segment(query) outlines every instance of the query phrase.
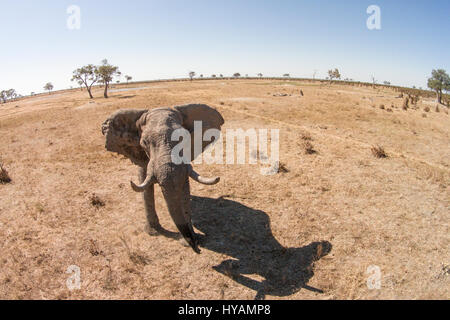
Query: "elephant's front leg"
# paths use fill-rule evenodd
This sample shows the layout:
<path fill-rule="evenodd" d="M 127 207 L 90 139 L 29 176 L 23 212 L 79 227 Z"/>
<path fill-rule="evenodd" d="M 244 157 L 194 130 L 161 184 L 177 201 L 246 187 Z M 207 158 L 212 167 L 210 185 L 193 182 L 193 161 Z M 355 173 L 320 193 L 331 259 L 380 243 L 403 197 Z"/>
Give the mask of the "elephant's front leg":
<path fill-rule="evenodd" d="M 155 208 L 154 189 L 154 185 L 152 184 L 147 187 L 143 193 L 144 204 L 146 215 L 147 221 L 146 230 L 149 234 L 154 235 L 158 233 L 161 228 L 156 212 Z M 139 169 L 139 176 L 141 183 L 145 180 L 147 173 L 146 167 Z"/>

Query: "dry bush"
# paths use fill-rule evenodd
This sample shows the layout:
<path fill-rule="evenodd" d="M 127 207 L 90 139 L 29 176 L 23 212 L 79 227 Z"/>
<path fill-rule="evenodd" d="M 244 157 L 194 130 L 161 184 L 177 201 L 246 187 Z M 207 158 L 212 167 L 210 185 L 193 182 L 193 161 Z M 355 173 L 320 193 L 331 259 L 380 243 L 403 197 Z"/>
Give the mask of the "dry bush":
<path fill-rule="evenodd" d="M 428 106 L 424 108 L 425 113 L 426 112 L 429 112 L 430 110 L 430 108 Z"/>
<path fill-rule="evenodd" d="M 288 173 L 289 171 L 284 163 L 280 162 L 279 161 L 278 173 Z"/>
<path fill-rule="evenodd" d="M 304 149 L 306 154 L 313 154 L 317 153 L 316 149 L 315 151 L 313 146 L 309 141 L 305 141 L 303 144 Z"/>
<path fill-rule="evenodd" d="M 4 164 L 0 163 L 0 184 L 3 184 L 10 183 L 12 180 L 9 175 L 6 169 L 3 165 Z"/>
<path fill-rule="evenodd" d="M 105 206 L 105 202 L 97 195 L 94 193 L 90 196 L 89 200 L 92 206 L 96 207 L 97 208 L 103 207 Z"/>
<path fill-rule="evenodd" d="M 387 108 L 386 111 L 388 112 L 392 112 L 394 111 L 390 108 Z"/>
<path fill-rule="evenodd" d="M 438 106 L 439 105 L 436 105 L 435 112 L 440 112 L 440 110 Z"/>
<path fill-rule="evenodd" d="M 308 133 L 304 133 L 306 134 L 302 134 L 301 139 L 305 141 L 311 141 L 313 140 L 310 134 Z"/>
<path fill-rule="evenodd" d="M 426 118 L 427 116 L 424 112 L 422 115 L 423 118 Z"/>
<path fill-rule="evenodd" d="M 387 158 L 388 156 L 383 147 L 379 146 L 373 146 L 371 149 L 373 155 L 378 158 Z"/>
<path fill-rule="evenodd" d="M 384 110 L 385 109 L 385 105 L 383 104 L 381 104 L 380 107 L 380 109 Z"/>

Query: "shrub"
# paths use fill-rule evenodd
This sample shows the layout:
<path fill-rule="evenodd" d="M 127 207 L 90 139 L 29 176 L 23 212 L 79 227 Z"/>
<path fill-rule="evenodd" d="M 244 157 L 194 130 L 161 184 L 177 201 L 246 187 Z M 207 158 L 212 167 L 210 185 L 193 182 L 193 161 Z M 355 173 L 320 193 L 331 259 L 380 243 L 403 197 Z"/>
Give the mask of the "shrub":
<path fill-rule="evenodd" d="M 424 108 L 425 113 L 426 112 L 429 112 L 430 110 L 430 108 L 428 106 Z"/>

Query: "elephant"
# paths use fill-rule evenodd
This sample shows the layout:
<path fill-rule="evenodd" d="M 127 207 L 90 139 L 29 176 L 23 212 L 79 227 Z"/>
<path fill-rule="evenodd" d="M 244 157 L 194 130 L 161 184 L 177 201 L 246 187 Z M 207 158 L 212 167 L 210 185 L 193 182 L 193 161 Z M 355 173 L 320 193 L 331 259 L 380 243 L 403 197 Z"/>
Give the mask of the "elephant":
<path fill-rule="evenodd" d="M 145 110 L 138 110 L 130 109 L 120 110 L 111 115 L 102 125 L 102 132 L 106 139 L 105 148 L 109 151 L 123 155 L 139 167 L 140 185 L 130 181 L 132 189 L 143 194 L 147 219 L 147 228 L 152 231 L 158 232 L 161 228 L 155 209 L 154 190 L 155 182 L 160 185 L 169 213 L 177 228 L 183 237 L 196 253 L 200 253 L 198 246 L 198 240 L 194 232 L 191 219 L 191 206 L 189 177 L 202 184 L 213 185 L 219 182 L 220 177 L 207 178 L 200 175 L 195 171 L 189 161 L 178 164 L 172 160 L 171 153 L 173 149 L 179 142 L 172 140 L 172 135 L 176 129 L 186 129 L 191 138 L 191 161 L 204 151 L 207 146 L 216 140 L 202 142 L 201 148 L 194 148 L 194 121 L 201 121 L 202 127 L 202 138 L 205 131 L 212 129 L 220 130 L 224 122 L 222 115 L 215 109 L 204 104 L 190 104 L 178 106 Z"/>

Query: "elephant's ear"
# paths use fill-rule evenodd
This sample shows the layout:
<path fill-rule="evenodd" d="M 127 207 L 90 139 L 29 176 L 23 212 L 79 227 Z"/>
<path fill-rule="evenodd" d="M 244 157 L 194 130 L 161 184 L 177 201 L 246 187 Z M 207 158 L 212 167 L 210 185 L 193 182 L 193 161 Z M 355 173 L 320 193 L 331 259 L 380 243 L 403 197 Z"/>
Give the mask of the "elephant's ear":
<path fill-rule="evenodd" d="M 224 119 L 218 111 L 211 107 L 203 104 L 188 104 L 190 105 L 176 106 L 173 108 L 181 113 L 183 120 L 182 124 L 184 128 L 188 130 L 191 134 L 192 147 L 192 151 L 194 151 L 194 121 L 202 121 L 202 137 L 206 130 L 212 129 L 216 129 L 220 131 L 221 127 L 224 123 Z M 201 152 L 203 152 L 208 145 L 215 141 L 203 141 L 202 149 Z M 198 155 L 193 152 L 191 160 L 194 160 Z"/>
<path fill-rule="evenodd" d="M 137 121 L 149 110 L 135 110 L 131 109 L 129 110 L 120 110 L 110 116 L 102 125 L 102 132 L 106 139 L 105 148 L 109 151 L 118 153 L 125 156 L 130 159 L 133 163 L 144 167 L 148 161 L 148 158 L 144 150 L 140 145 L 140 130 L 137 125 Z"/>

